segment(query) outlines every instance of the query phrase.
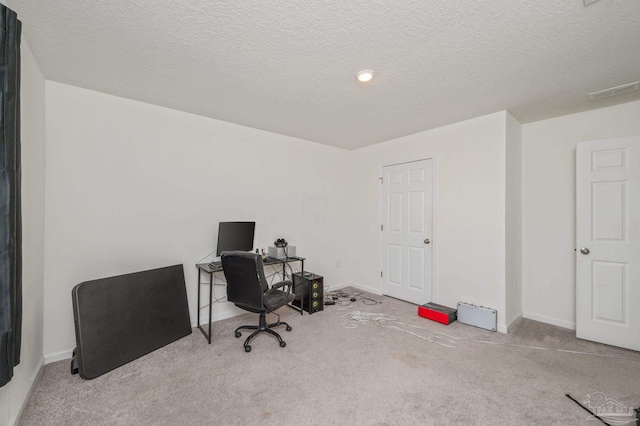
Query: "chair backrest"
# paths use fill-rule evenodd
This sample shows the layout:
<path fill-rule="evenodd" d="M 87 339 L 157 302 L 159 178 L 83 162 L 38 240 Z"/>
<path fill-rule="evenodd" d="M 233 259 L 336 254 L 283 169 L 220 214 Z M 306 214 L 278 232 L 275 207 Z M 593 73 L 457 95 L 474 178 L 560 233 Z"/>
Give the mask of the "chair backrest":
<path fill-rule="evenodd" d="M 227 292 L 228 300 L 235 304 L 253 308 L 259 310 L 264 309 L 263 300 L 263 294 L 268 288 L 268 284 L 264 275 L 263 262 L 259 254 L 249 252 L 230 251 L 221 253 L 221 258 L 223 270 L 227 283 Z"/>

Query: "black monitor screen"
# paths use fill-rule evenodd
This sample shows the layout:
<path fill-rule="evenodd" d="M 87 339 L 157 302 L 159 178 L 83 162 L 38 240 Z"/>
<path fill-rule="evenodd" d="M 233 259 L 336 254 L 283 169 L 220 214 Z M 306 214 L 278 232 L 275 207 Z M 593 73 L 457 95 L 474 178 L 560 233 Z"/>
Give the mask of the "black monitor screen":
<path fill-rule="evenodd" d="M 219 225 L 217 249 L 217 256 L 221 256 L 222 251 L 250 251 L 253 249 L 255 225 L 255 222 L 220 222 Z"/>

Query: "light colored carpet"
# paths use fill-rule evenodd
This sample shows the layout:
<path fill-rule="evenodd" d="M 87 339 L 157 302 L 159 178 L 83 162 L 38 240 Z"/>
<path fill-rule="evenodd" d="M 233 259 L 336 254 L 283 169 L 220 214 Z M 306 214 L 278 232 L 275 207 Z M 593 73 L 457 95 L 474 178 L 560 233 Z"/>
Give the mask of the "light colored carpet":
<path fill-rule="evenodd" d="M 213 323 L 213 342 L 209 346 L 200 331 L 102 376 L 89 382 L 69 373 L 69 361 L 48 364 L 20 420 L 21 425 L 295 425 L 532 424 L 601 424 L 596 420 L 587 420 L 588 414 L 564 396 L 567 392 L 582 402 L 590 393 L 599 392 L 627 407 L 640 406 L 640 353 L 576 339 L 572 331 L 527 320 L 519 321 L 508 336 L 456 323 L 446 327 L 417 316 L 417 306 L 390 298 L 368 295 L 383 302 L 371 307 L 358 301 L 350 306 L 327 306 L 323 312 L 302 316 L 287 307 L 278 310 L 294 331 L 278 330 L 288 345 L 280 349 L 275 338 L 264 333 L 253 340 L 251 353 L 245 353 L 242 346 L 244 336 L 237 340 L 232 332 L 240 325 L 257 323 L 257 315 L 249 314 Z M 432 336 L 437 331 L 461 337 L 513 344 L 559 348 L 632 358 L 627 360 L 459 341 L 455 348 L 447 348 L 394 329 L 382 328 L 373 322 L 351 329 L 343 328 L 343 315 L 354 310 L 392 315 L 399 321 L 429 329 L 407 328 L 421 336 Z"/>

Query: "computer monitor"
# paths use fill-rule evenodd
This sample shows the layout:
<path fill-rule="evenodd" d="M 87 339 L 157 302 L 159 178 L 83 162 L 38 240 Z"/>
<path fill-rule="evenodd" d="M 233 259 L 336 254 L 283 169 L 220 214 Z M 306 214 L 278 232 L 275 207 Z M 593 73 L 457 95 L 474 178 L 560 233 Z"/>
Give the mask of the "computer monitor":
<path fill-rule="evenodd" d="M 217 256 L 219 257 L 223 251 L 249 251 L 253 250 L 255 222 L 220 222 L 219 226 L 217 248 Z"/>

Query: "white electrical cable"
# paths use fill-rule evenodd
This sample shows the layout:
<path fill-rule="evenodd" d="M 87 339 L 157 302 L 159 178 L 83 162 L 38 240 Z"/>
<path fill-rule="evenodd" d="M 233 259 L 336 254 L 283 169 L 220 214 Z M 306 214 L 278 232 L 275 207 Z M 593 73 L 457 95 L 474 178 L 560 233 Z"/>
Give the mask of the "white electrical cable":
<path fill-rule="evenodd" d="M 211 255 L 215 252 L 217 251 L 215 250 L 211 252 L 196 262 L 196 264 L 200 263 L 203 260 Z"/>
<path fill-rule="evenodd" d="M 439 336 L 433 336 L 425 337 L 418 334 L 393 325 L 386 325 L 386 321 L 397 321 L 396 317 L 391 316 L 384 314 L 371 313 L 356 311 L 346 313 L 342 316 L 343 320 L 343 328 L 357 328 L 361 325 L 365 325 L 372 321 L 381 327 L 393 329 L 404 332 L 413 336 L 427 341 L 433 343 L 450 348 L 454 348 L 456 343 L 452 341 Z M 435 339 L 442 340 L 450 344 L 443 343 Z M 403 323 L 397 322 L 397 324 L 405 324 Z"/>
<path fill-rule="evenodd" d="M 457 347 L 457 341 L 463 341 L 475 343 L 515 347 L 527 349 L 553 351 L 580 355 L 597 356 L 595 357 L 618 359 L 636 362 L 640 362 L 640 359 L 635 359 L 628 357 L 613 355 L 607 355 L 588 352 L 533 346 L 502 342 L 497 342 L 466 338 L 453 336 L 442 332 L 434 331 L 435 334 L 430 336 L 423 336 L 398 326 L 399 325 L 430 331 L 430 329 L 406 323 L 398 322 L 396 317 L 380 313 L 369 313 L 357 311 L 353 311 L 342 315 L 344 328 L 357 328 L 361 325 L 365 325 L 371 321 L 381 327 L 400 331 L 421 339 L 431 343 L 435 343 L 448 348 L 453 348 Z M 386 323 L 393 322 L 398 325 L 391 325 Z"/>
<path fill-rule="evenodd" d="M 637 362 L 640 362 L 640 359 L 634 359 L 634 358 L 612 355 L 599 354 L 590 352 L 577 351 L 564 349 L 551 348 L 534 346 L 516 344 L 510 343 L 500 342 L 496 342 L 473 339 L 451 336 L 441 332 L 437 332 L 435 333 L 443 335 L 452 339 L 472 342 L 477 343 L 495 345 L 500 345 L 514 347 L 524 348 L 528 349 L 552 351 L 582 355 L 594 356 L 598 357 L 607 358 L 619 359 Z"/>
<path fill-rule="evenodd" d="M 398 330 L 426 341 L 450 348 L 456 348 L 456 342 L 449 340 L 439 336 L 431 336 L 425 337 L 418 334 L 402 328 L 392 325 L 385 325 L 385 319 L 379 319 L 381 320 L 376 320 L 376 324 L 382 327 L 387 328 Z M 408 325 L 403 323 L 399 322 L 397 324 Z M 443 340 L 445 342 L 441 342 L 435 339 Z"/>
<path fill-rule="evenodd" d="M 212 290 L 213 301 L 216 303 L 218 303 L 225 302 L 227 297 L 228 296 L 224 296 L 220 298 L 217 297 L 215 293 L 216 286 L 226 286 L 226 282 L 225 284 L 218 284 L 217 282 L 217 278 L 215 278 L 215 281 Z"/>
<path fill-rule="evenodd" d="M 353 311 L 347 313 L 342 316 L 343 320 L 343 328 L 357 328 L 361 325 L 366 325 L 369 321 L 386 320 L 394 321 L 398 319 L 397 318 L 383 314 L 370 313 L 357 311 Z M 349 320 L 344 318 L 349 317 Z"/>

